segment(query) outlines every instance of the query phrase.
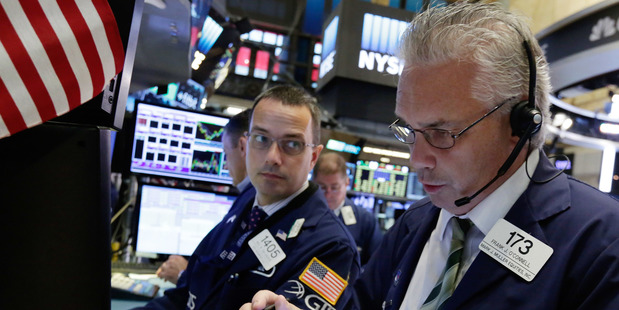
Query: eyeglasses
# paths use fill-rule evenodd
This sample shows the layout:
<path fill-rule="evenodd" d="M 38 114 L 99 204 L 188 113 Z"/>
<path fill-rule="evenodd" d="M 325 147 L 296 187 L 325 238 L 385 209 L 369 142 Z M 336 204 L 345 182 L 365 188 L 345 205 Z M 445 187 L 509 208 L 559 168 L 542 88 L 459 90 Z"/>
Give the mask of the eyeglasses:
<path fill-rule="evenodd" d="M 328 193 L 326 192 L 336 193 L 340 191 L 343 187 L 343 185 L 341 184 L 333 184 L 329 185 L 323 184 L 319 184 L 319 186 L 323 192 Z"/>
<path fill-rule="evenodd" d="M 397 118 L 389 127 L 389 128 L 400 142 L 407 144 L 414 144 L 416 141 L 416 132 L 421 133 L 427 142 L 432 146 L 439 149 L 447 149 L 451 148 L 455 145 L 456 141 L 462 134 L 493 113 L 506 103 L 511 102 L 513 98 L 504 101 L 490 110 L 480 118 L 471 124 L 455 134 L 450 130 L 431 128 L 423 130 L 419 129 L 414 129 L 409 125 L 402 126 L 395 124 L 401 120 Z"/>
<path fill-rule="evenodd" d="M 255 149 L 266 150 L 270 148 L 273 142 L 276 142 L 280 150 L 284 153 L 288 155 L 299 155 L 304 151 L 306 146 L 314 148 L 317 144 L 312 144 L 306 143 L 302 140 L 288 139 L 275 139 L 262 134 L 245 132 L 244 134 L 249 140 L 249 146 Z"/>

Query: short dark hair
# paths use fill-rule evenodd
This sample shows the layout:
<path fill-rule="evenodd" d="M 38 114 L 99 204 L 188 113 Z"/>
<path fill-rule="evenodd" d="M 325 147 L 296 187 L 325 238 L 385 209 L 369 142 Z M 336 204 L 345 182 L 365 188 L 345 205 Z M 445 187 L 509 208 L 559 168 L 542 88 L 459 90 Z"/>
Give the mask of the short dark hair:
<path fill-rule="evenodd" d="M 311 114 L 312 130 L 313 137 L 312 142 L 314 144 L 320 144 L 321 112 L 320 107 L 318 106 L 316 98 L 302 88 L 290 85 L 280 85 L 268 89 L 257 96 L 254 101 L 252 110 L 254 110 L 259 102 L 264 99 L 273 99 L 281 101 L 283 105 L 296 106 L 303 106 L 307 107 Z"/>
<path fill-rule="evenodd" d="M 226 133 L 235 144 L 236 145 L 241 137 L 245 132 L 249 130 L 249 122 L 251 114 L 251 109 L 247 109 L 231 117 L 229 121 L 224 128 L 224 130 Z"/>

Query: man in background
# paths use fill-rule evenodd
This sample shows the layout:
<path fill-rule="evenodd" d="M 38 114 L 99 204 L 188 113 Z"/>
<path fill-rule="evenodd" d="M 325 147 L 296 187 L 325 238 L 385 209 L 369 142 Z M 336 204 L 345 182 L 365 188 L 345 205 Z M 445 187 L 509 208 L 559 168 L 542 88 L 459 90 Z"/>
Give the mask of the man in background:
<path fill-rule="evenodd" d="M 239 192 L 242 192 L 251 185 L 250 181 L 247 175 L 245 160 L 246 154 L 246 146 L 247 138 L 243 134 L 249 130 L 249 119 L 251 114 L 251 110 L 247 109 L 231 117 L 229 121 L 224 128 L 224 132 L 222 136 L 223 149 L 226 157 L 227 170 L 232 178 L 232 182 Z M 159 267 L 156 273 L 158 277 L 176 284 L 180 275 L 187 269 L 188 261 L 183 256 L 177 255 L 170 255 L 168 259 Z"/>
<path fill-rule="evenodd" d="M 285 296 L 294 304 L 302 308 L 349 309 L 352 302 L 352 291 L 346 289 L 348 282 L 354 282 L 360 271 L 360 265 L 354 241 L 346 229 L 329 208 L 317 185 L 308 181 L 307 176 L 314 166 L 323 147 L 320 143 L 320 110 L 314 98 L 302 89 L 290 86 L 277 86 L 267 90 L 257 97 L 253 106 L 249 132 L 247 133 L 246 156 L 247 172 L 253 186 L 241 193 L 226 216 L 203 240 L 191 256 L 187 269 L 181 276 L 176 287 L 165 291 L 164 297 L 155 299 L 146 305 L 145 309 L 237 309 L 261 289 L 269 289 Z"/>
<path fill-rule="evenodd" d="M 362 208 L 354 204 L 351 200 L 347 198 L 347 188 L 350 182 L 347 172 L 347 168 L 345 159 L 337 153 L 332 152 L 330 153 L 323 153 L 319 158 L 313 171 L 313 181 L 319 185 L 323 192 L 330 208 L 346 226 L 354 239 L 360 256 L 361 266 L 365 265 L 380 243 L 382 234 L 377 221 L 373 214 Z"/>

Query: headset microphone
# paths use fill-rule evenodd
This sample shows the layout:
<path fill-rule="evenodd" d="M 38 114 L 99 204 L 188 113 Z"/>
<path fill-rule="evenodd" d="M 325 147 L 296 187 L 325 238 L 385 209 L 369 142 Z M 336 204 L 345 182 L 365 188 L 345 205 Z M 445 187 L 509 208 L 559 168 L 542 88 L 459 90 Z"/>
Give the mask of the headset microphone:
<path fill-rule="evenodd" d="M 504 163 L 499 169 L 496 175 L 493 179 L 472 195 L 458 199 L 453 203 L 458 207 L 468 204 L 473 199 L 492 184 L 508 170 L 514 162 L 527 141 L 540 129 L 542 122 L 542 115 L 540 111 L 536 109 L 535 104 L 536 74 L 536 64 L 529 43 L 525 39 L 522 43 L 526 53 L 529 66 L 529 96 L 528 100 L 520 102 L 513 107 L 510 116 L 510 122 L 512 129 L 512 135 L 520 137 L 516 145 Z"/>
<path fill-rule="evenodd" d="M 493 179 L 480 189 L 472 195 L 455 200 L 455 205 L 458 207 L 468 204 L 473 199 L 493 183 L 500 177 L 506 173 L 506 172 L 511 166 L 524 146 L 526 142 L 535 131 L 537 124 L 532 122 L 526 130 L 523 136 L 521 136 L 516 145 L 504 163 L 499 169 L 496 175 Z M 541 116 L 540 121 L 541 123 Z"/>

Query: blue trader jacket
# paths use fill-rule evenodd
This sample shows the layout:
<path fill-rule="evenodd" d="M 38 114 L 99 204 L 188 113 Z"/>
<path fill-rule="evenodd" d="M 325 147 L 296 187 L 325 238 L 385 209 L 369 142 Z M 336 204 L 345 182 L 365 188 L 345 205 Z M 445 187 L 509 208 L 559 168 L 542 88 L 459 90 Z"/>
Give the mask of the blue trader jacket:
<path fill-rule="evenodd" d="M 378 247 L 382 239 L 383 234 L 374 215 L 363 208 L 356 205 L 348 198 L 345 199 L 344 206 L 351 206 L 357 223 L 350 225 L 345 224 L 355 241 L 360 257 L 361 265 L 367 264 L 371 256 Z M 339 218 L 344 222 L 341 212 Z"/>
<path fill-rule="evenodd" d="M 352 289 L 345 289 L 334 307 L 318 292 L 304 284 L 299 278 L 314 257 L 351 284 L 356 280 L 360 271 L 360 266 L 353 240 L 341 221 L 337 219 L 328 207 L 321 193 L 317 192 L 318 186 L 310 182 L 310 186 L 287 205 L 260 223 L 243 242 L 232 262 L 225 262 L 220 257 L 221 253 L 237 240 L 241 222 L 252 207 L 255 195 L 255 188 L 251 187 L 243 191 L 234 203 L 226 217 L 206 236 L 196 249 L 189 261 L 188 267 L 179 280 L 176 288 L 167 290 L 162 298 L 154 299 L 144 309 L 239 309 L 242 304 L 249 302 L 257 291 L 267 289 L 286 296 L 293 303 L 302 308 L 323 309 L 349 309 L 352 302 Z M 269 270 L 264 270 L 255 254 L 246 243 L 264 229 L 268 229 L 286 255 L 285 259 Z M 297 237 L 284 239 L 283 234 L 288 234 L 297 219 L 305 219 Z"/>
<path fill-rule="evenodd" d="M 532 182 L 506 215 L 505 219 L 552 248 L 554 252 L 532 281 L 527 282 L 481 251 L 464 276 L 444 309 L 475 310 L 520 309 L 534 310 L 571 309 L 619 309 L 619 202 L 607 195 L 564 174 L 544 184 L 536 184 Z M 439 211 L 427 198 L 410 207 L 385 235 L 383 242 L 368 264 L 355 286 L 361 309 L 398 309 L 403 300 L 424 246 L 437 222 Z M 532 180 L 548 180 L 558 172 L 545 155 L 541 154 L 539 163 Z"/>

